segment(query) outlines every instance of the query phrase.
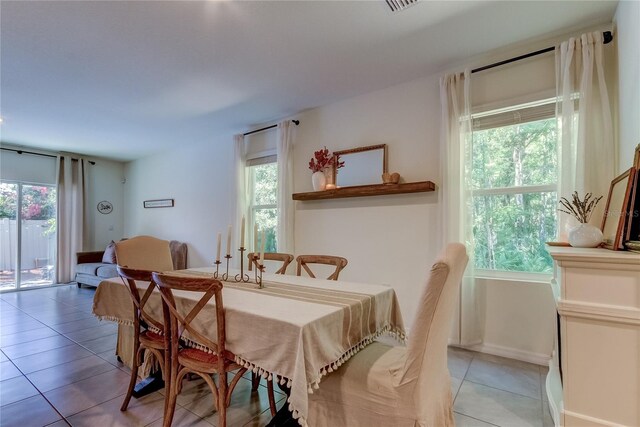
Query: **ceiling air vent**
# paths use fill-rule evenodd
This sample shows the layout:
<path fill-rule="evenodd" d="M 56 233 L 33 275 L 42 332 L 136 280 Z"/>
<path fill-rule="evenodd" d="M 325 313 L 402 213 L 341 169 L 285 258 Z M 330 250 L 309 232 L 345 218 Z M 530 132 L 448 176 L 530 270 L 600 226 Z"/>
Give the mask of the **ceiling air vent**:
<path fill-rule="evenodd" d="M 415 4 L 420 1 L 418 0 L 385 0 L 387 4 L 390 8 L 392 12 L 398 12 L 403 10 L 410 6 L 411 6 Z"/>

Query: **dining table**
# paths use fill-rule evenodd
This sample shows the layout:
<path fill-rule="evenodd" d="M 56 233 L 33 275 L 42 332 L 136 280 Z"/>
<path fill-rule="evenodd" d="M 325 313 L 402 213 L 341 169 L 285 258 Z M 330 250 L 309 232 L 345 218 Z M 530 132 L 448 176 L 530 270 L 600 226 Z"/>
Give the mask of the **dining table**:
<path fill-rule="evenodd" d="M 389 285 L 343 281 L 333 281 L 300 276 L 264 274 L 260 286 L 251 277 L 249 282 L 234 281 L 236 271 L 230 271 L 222 291 L 226 329 L 226 348 L 235 355 L 235 362 L 264 378 L 268 378 L 289 389 L 288 408 L 300 425 L 307 425 L 308 394 L 321 387 L 321 380 L 381 335 L 388 334 L 403 342 L 405 338 L 405 329 L 395 290 Z M 100 319 L 114 321 L 124 326 L 133 326 L 134 311 L 128 288 L 120 278 L 111 278 L 101 282 L 94 295 L 93 312 Z M 212 299 L 193 321 L 192 326 L 200 333 L 215 342 L 216 332 L 216 308 Z M 178 309 L 187 312 L 201 296 L 197 293 L 173 290 Z M 162 304 L 160 294 L 156 288 L 144 308 L 156 319 L 162 320 Z M 175 275 L 215 278 L 215 268 L 205 267 L 168 272 Z M 187 332 L 183 336 L 187 345 L 211 352 Z M 149 286 L 149 282 L 135 282 L 142 293 Z"/>

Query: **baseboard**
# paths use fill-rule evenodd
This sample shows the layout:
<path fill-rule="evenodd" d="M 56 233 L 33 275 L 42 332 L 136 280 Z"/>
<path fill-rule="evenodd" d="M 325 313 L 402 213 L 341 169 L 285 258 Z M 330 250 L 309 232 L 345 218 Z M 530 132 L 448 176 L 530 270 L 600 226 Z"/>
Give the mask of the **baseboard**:
<path fill-rule="evenodd" d="M 564 414 L 565 426 L 595 427 L 621 427 L 623 424 L 618 424 L 613 422 L 570 411 L 564 410 L 563 412 Z"/>
<path fill-rule="evenodd" d="M 550 355 L 525 351 L 518 349 L 495 345 L 493 344 L 484 343 L 470 346 L 465 346 L 466 349 L 479 352 L 503 357 L 522 361 L 544 366 L 548 366 L 551 358 Z"/>

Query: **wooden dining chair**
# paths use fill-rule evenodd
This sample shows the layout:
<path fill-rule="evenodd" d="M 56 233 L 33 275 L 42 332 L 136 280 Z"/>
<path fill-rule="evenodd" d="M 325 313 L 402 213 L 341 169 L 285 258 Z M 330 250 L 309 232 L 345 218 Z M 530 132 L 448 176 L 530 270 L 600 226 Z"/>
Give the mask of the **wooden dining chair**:
<path fill-rule="evenodd" d="M 264 259 L 268 261 L 279 261 L 283 263 L 278 270 L 273 274 L 286 274 L 287 267 L 294 259 L 294 255 L 283 253 L 264 253 Z M 252 271 L 253 265 L 257 265 L 259 258 L 258 254 L 252 252 L 247 255 L 249 262 L 249 271 Z"/>
<path fill-rule="evenodd" d="M 396 426 L 455 426 L 450 378 L 447 363 L 447 346 L 462 278 L 468 259 L 464 245 L 457 243 L 447 246 L 440 254 L 431 269 L 426 285 L 423 289 L 407 346 L 393 346 L 378 342 L 373 342 L 351 358 L 338 369 L 324 378 L 319 389 L 309 396 L 309 415 L 306 423 L 317 427 L 342 425 L 367 427 L 375 425 Z"/>
<path fill-rule="evenodd" d="M 165 380 L 168 380 L 167 358 L 165 358 L 164 324 L 156 320 L 145 310 L 145 306 L 155 287 L 152 277 L 152 272 L 147 270 L 138 270 L 117 266 L 118 273 L 127 286 L 133 303 L 134 313 L 133 317 L 134 321 L 133 328 L 134 333 L 133 350 L 133 362 L 131 368 L 130 382 L 120 411 L 127 410 L 137 379 L 138 369 L 141 365 L 142 358 L 144 351 L 149 351 L 159 363 Z M 135 281 L 149 282 L 149 286 L 141 297 Z M 149 329 L 153 328 L 155 332 Z"/>
<path fill-rule="evenodd" d="M 117 355 L 131 354 L 131 375 L 128 389 L 120 411 L 125 411 L 130 401 L 138 376 L 138 369 L 141 365 L 141 359 L 146 349 L 154 356 L 160 365 L 164 379 L 169 379 L 165 367 L 167 363 L 164 350 L 164 340 L 163 335 L 164 326 L 161 315 L 154 319 L 149 312 L 145 310 L 145 305 L 155 288 L 151 275 L 152 271 L 165 271 L 173 269 L 169 242 L 149 236 L 138 236 L 130 239 L 121 241 L 115 244 L 116 257 L 118 264 L 117 269 L 118 273 L 127 287 L 133 304 L 133 318 L 134 322 L 131 342 L 122 336 L 121 330 L 126 327 L 119 328 Z M 150 283 L 141 297 L 135 282 L 136 280 Z"/>
<path fill-rule="evenodd" d="M 335 266 L 335 270 L 326 280 L 337 280 L 341 271 L 346 267 L 348 260 L 342 257 L 325 255 L 299 255 L 297 258 L 297 276 L 302 276 L 302 269 L 304 269 L 310 277 L 314 278 L 316 277 L 307 264 L 319 264 Z"/>
<path fill-rule="evenodd" d="M 197 374 L 205 381 L 211 390 L 214 398 L 214 406 L 218 412 L 218 426 L 226 427 L 226 412 L 230 402 L 233 390 L 247 369 L 235 363 L 235 355 L 226 349 L 226 338 L 225 315 L 222 294 L 223 285 L 220 281 L 209 278 L 178 276 L 153 272 L 153 278 L 159 289 L 163 300 L 163 314 L 165 326 L 165 346 L 170 355 L 170 387 L 167 393 L 167 400 L 163 426 L 169 427 L 172 423 L 177 397 L 181 390 L 182 379 L 189 373 Z M 216 325 L 216 341 L 211 340 L 193 327 L 192 323 L 213 297 L 215 303 Z M 173 294 L 174 290 L 198 293 L 202 295 L 195 303 L 188 313 L 183 313 L 177 306 Z M 189 338 L 208 348 L 213 354 L 200 349 L 180 345 L 184 331 L 189 333 Z M 268 381 L 268 395 L 272 415 L 276 414 L 275 399 L 273 393 L 273 382 Z M 230 383 L 227 383 L 227 372 L 236 371 Z M 211 374 L 218 373 L 218 385 L 216 386 Z"/>

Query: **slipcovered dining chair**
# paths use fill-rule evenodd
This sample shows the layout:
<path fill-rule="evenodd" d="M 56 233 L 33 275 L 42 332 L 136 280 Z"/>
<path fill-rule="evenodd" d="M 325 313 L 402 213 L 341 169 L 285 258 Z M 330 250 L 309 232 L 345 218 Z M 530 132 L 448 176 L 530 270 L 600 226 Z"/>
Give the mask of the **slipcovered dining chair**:
<path fill-rule="evenodd" d="M 177 395 L 181 393 L 182 379 L 189 373 L 197 374 L 204 380 L 211 390 L 214 398 L 214 405 L 218 412 L 218 427 L 226 427 L 226 413 L 235 386 L 247 369 L 235 363 L 235 355 L 226 349 L 226 338 L 225 315 L 222 294 L 223 285 L 219 280 L 209 278 L 178 276 L 153 272 L 153 278 L 159 289 L 163 300 L 163 315 L 165 327 L 165 345 L 170 353 L 170 385 L 167 395 L 163 425 L 165 427 L 171 426 L 177 399 Z M 192 323 L 212 298 L 215 303 L 216 340 L 214 341 L 204 336 Z M 194 292 L 193 304 L 176 303 L 173 291 Z M 190 340 L 194 340 L 212 352 L 182 345 L 184 331 L 188 333 Z M 269 379 L 268 395 L 272 415 L 276 412 L 273 384 Z M 227 383 L 227 373 L 236 371 L 230 383 Z M 211 374 L 218 373 L 218 385 L 216 386 Z"/>
<path fill-rule="evenodd" d="M 276 270 L 274 274 L 286 274 L 287 267 L 294 259 L 294 255 L 283 253 L 264 253 L 264 259 L 268 261 L 278 261 L 283 263 L 278 270 Z M 248 271 L 252 271 L 253 266 L 257 264 L 259 258 L 258 254 L 252 252 L 247 255 L 249 263 Z"/>
<path fill-rule="evenodd" d="M 345 268 L 348 263 L 347 259 L 342 257 L 325 255 L 299 255 L 297 258 L 297 276 L 302 276 L 302 269 L 304 269 L 309 276 L 313 278 L 316 277 L 307 264 L 319 264 L 335 266 L 335 270 L 326 280 L 337 280 L 341 271 Z"/>
<path fill-rule="evenodd" d="M 173 270 L 173 263 L 170 250 L 170 242 L 148 236 L 138 236 L 115 244 L 116 259 L 118 264 L 117 271 L 129 291 L 133 305 L 134 315 L 133 336 L 131 342 L 122 336 L 126 333 L 119 330 L 117 354 L 132 354 L 130 383 L 120 411 L 125 411 L 130 401 L 138 376 L 138 369 L 141 365 L 140 358 L 146 350 L 157 359 L 165 379 L 167 378 L 166 361 L 164 349 L 163 325 L 161 315 L 154 318 L 152 314 L 145 310 L 145 305 L 155 288 L 152 277 L 152 271 L 162 271 Z M 135 281 L 149 282 L 149 285 L 141 296 Z M 145 355 L 146 359 L 150 362 L 150 357 Z"/>
<path fill-rule="evenodd" d="M 468 259 L 465 248 L 462 244 L 455 243 L 449 245 L 441 252 L 432 268 L 422 294 L 407 346 L 391 346 L 375 342 L 365 348 L 338 369 L 323 379 L 318 390 L 309 395 L 309 411 L 308 424 L 315 426 L 363 426 L 384 425 L 402 427 L 426 426 L 433 427 L 454 426 L 450 380 L 447 364 L 447 344 L 460 284 Z"/>

